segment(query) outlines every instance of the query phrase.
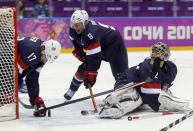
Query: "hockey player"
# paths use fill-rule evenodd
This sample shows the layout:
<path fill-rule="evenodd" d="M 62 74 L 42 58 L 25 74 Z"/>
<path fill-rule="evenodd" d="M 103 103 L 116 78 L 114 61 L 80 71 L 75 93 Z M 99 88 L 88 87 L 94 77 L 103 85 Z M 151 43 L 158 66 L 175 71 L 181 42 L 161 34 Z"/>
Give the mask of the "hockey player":
<path fill-rule="evenodd" d="M 94 21 L 89 20 L 87 12 L 84 10 L 77 10 L 72 14 L 71 18 L 70 37 L 75 49 L 74 48 L 73 54 L 76 58 L 82 62 L 82 63 L 78 68 L 72 80 L 70 87 L 66 93 L 65 92 L 64 96 L 66 100 L 70 100 L 75 93 L 83 82 L 86 87 L 87 88 L 91 87 L 95 84 L 98 73 L 99 72 L 97 72 L 100 67 L 101 61 L 103 60 L 110 63 L 111 70 L 115 80 L 117 79 L 116 74 L 119 73 L 124 72 L 128 67 L 128 60 L 127 51 L 124 43 L 120 33 L 118 30 L 111 26 L 102 24 Z M 86 52 L 83 51 L 86 50 Z"/>
<path fill-rule="evenodd" d="M 20 86 L 18 91 L 21 93 L 26 93 L 24 94 L 28 93 L 28 92 L 25 80 L 24 79 Z"/>
<path fill-rule="evenodd" d="M 101 118 L 120 118 L 127 113 L 132 111 L 139 107 L 143 104 L 147 104 L 153 111 L 183 111 L 189 108 L 188 107 L 189 101 L 181 99 L 173 96 L 169 90 L 169 87 L 171 87 L 177 73 L 177 67 L 173 62 L 168 60 L 170 56 L 170 50 L 167 44 L 159 42 L 152 46 L 151 51 L 151 58 L 146 58 L 143 62 L 136 66 L 130 68 L 123 73 L 119 75 L 117 82 L 115 85 L 115 89 L 122 87 L 125 84 L 132 82 L 139 82 L 146 81 L 145 83 L 135 88 L 129 88 L 122 91 L 116 91 L 110 95 L 105 98 L 104 102 L 104 106 L 99 114 Z M 160 63 L 159 64 L 157 72 L 154 78 L 150 80 L 147 79 L 152 69 L 152 65 L 156 62 Z"/>
<path fill-rule="evenodd" d="M 39 78 L 39 74 L 41 70 L 44 65 L 45 64 L 50 62 L 51 63 L 55 61 L 58 57 L 60 53 L 61 49 L 61 44 L 54 40 L 49 40 L 45 41 L 45 42 L 35 37 L 25 37 L 27 38 L 18 39 L 18 81 L 19 87 L 21 86 L 24 76 L 26 83 L 27 87 L 31 105 L 33 106 L 35 110 L 34 112 L 34 116 L 39 117 L 45 116 L 46 115 L 46 111 L 42 112 L 39 112 L 39 110 L 46 107 L 43 100 L 39 96 L 39 81 L 38 83 Z"/>

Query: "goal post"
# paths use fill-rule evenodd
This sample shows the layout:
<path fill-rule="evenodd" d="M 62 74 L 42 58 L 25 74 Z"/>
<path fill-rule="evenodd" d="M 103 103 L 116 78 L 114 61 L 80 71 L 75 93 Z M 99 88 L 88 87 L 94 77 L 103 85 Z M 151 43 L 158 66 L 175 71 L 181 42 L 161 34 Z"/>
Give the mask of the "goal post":
<path fill-rule="evenodd" d="M 10 120 L 19 118 L 18 101 L 18 78 L 17 57 L 17 15 L 16 8 L 10 8 L 6 7 L 4 8 L 0 8 L 0 121 Z"/>

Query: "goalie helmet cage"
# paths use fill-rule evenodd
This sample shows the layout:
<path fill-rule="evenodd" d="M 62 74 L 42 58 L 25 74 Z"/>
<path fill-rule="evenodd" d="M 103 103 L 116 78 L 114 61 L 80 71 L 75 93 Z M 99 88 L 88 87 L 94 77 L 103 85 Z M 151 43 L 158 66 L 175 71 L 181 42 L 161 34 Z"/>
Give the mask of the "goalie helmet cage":
<path fill-rule="evenodd" d="M 18 103 L 18 78 L 17 57 L 17 15 L 16 8 L 2 7 L 4 8 L 0 8 L 0 121 L 4 121 L 8 120 L 17 119 L 19 118 Z"/>

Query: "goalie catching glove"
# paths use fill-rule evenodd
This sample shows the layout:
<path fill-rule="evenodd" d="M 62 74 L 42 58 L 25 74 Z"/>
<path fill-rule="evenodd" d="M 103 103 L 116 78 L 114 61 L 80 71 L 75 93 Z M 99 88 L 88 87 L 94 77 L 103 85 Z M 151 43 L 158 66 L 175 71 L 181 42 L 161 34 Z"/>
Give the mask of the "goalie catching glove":
<path fill-rule="evenodd" d="M 33 115 L 36 117 L 42 117 L 46 116 L 46 110 L 40 111 L 41 110 L 46 108 L 46 107 L 43 100 L 39 97 L 36 97 L 33 103 L 34 104 L 34 108 L 35 110 Z"/>
<path fill-rule="evenodd" d="M 160 65 L 161 59 L 157 57 L 155 59 L 154 57 L 153 67 L 152 65 L 152 70 L 149 75 L 149 77 L 144 81 L 147 83 L 151 82 L 153 80 L 157 73 L 160 68 Z"/>
<path fill-rule="evenodd" d="M 98 75 L 98 72 L 96 71 L 85 71 L 84 74 L 84 85 L 86 88 L 90 88 L 91 87 L 95 84 L 97 75 Z"/>

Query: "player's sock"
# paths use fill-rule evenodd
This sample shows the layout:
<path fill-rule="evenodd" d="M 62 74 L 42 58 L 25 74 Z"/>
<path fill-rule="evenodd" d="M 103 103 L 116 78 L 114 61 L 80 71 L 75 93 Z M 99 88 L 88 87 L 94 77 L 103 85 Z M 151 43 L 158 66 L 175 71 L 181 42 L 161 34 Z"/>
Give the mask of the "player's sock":
<path fill-rule="evenodd" d="M 28 93 L 27 85 L 26 84 L 24 79 L 20 87 L 19 88 L 19 92 L 22 93 Z"/>

